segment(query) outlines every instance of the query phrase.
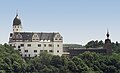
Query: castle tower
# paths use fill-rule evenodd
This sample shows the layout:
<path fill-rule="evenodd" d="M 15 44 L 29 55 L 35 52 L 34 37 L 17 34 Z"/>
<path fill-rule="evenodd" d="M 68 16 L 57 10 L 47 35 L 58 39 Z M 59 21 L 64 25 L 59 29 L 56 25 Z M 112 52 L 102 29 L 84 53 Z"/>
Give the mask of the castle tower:
<path fill-rule="evenodd" d="M 107 39 L 105 39 L 105 43 L 104 47 L 106 50 L 107 55 L 108 54 L 112 54 L 112 50 L 111 41 L 109 38 L 110 35 L 108 29 L 107 31 L 107 35 L 106 33 Z"/>
<path fill-rule="evenodd" d="M 19 17 L 17 12 L 16 15 L 16 16 L 13 21 L 13 32 L 21 32 L 22 31 L 22 27 L 20 18 Z"/>

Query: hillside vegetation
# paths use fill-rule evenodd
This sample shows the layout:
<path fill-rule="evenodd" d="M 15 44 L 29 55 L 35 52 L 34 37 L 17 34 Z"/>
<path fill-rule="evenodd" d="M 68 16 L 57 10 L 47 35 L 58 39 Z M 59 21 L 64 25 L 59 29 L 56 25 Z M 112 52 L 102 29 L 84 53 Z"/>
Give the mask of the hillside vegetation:
<path fill-rule="evenodd" d="M 71 58 L 70 58 L 66 56 L 54 56 L 47 53 L 41 53 L 40 56 L 32 58 L 22 58 L 18 52 L 19 51 L 16 51 L 11 47 L 6 44 L 4 45 L 0 45 L 0 73 L 120 73 L 120 57 L 119 50 L 120 46 L 119 43 L 112 43 L 113 49 L 113 54 L 111 55 L 106 55 L 97 53 L 89 52 L 85 52 L 81 54 L 77 55 L 79 56 L 75 56 Z"/>
<path fill-rule="evenodd" d="M 6 73 L 19 72 L 17 71 L 22 72 L 24 72 L 26 65 L 25 67 L 26 64 L 24 59 L 22 59 L 22 58 L 18 52 L 19 51 L 16 51 L 11 47 L 6 44 L 4 45 L 0 45 L 0 73 Z"/>

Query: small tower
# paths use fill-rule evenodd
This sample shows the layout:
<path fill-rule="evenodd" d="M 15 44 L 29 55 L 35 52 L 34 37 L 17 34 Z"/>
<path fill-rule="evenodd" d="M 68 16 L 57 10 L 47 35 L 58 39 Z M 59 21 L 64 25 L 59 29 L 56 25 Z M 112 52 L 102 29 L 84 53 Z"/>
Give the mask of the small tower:
<path fill-rule="evenodd" d="M 111 41 L 109 38 L 110 35 L 108 29 L 107 31 L 107 35 L 106 33 L 107 39 L 105 39 L 105 42 L 104 49 L 106 49 L 106 53 L 108 54 L 112 54 L 112 50 Z"/>
<path fill-rule="evenodd" d="M 17 12 L 16 15 L 16 16 L 13 21 L 13 32 L 21 32 L 22 31 L 22 27 L 20 18 L 19 17 Z"/>

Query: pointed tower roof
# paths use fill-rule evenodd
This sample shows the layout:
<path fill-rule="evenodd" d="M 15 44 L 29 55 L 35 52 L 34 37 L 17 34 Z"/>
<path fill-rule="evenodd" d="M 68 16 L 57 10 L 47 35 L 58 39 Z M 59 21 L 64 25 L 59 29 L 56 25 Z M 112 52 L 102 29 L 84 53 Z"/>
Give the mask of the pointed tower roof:
<path fill-rule="evenodd" d="M 107 39 L 109 39 L 110 33 L 109 35 L 109 30 L 107 28 L 107 35 L 106 33 Z"/>
<path fill-rule="evenodd" d="M 13 26 L 16 25 L 21 25 L 21 21 L 18 15 L 18 11 L 16 14 L 16 16 L 13 21 Z"/>

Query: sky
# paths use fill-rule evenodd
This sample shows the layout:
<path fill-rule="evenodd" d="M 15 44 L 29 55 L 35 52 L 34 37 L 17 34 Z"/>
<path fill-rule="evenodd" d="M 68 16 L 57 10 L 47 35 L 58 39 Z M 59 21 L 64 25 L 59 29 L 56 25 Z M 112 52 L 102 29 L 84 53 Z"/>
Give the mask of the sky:
<path fill-rule="evenodd" d="M 120 0 L 0 0 L 0 43 L 7 43 L 9 40 L 9 35 L 11 31 L 12 33 L 12 28 L 13 20 L 16 15 L 17 9 L 18 11 L 18 13 L 21 20 L 22 21 L 23 31 L 38 32 L 58 32 L 62 35 L 64 39 L 64 43 L 75 44 L 81 44 L 83 45 L 87 43 L 88 41 L 93 40 L 103 40 L 103 42 L 106 38 L 106 32 L 108 28 L 110 33 L 110 40 L 111 38 L 112 42 L 116 42 L 116 41 L 120 42 L 120 31 L 119 33 L 120 27 Z"/>

